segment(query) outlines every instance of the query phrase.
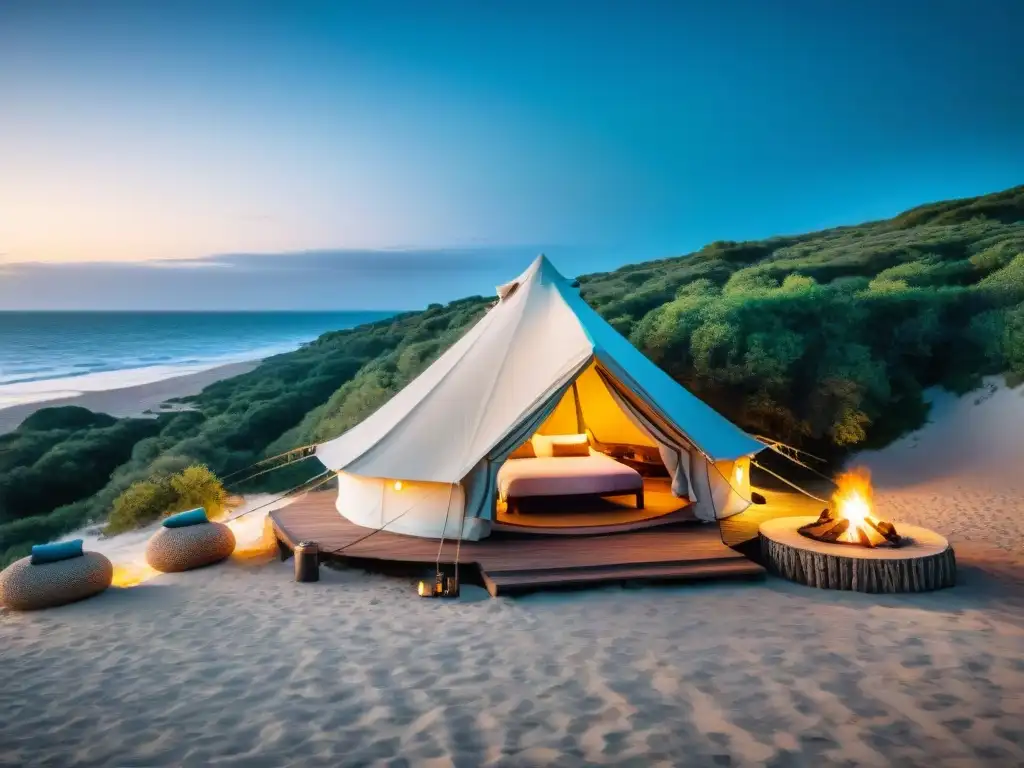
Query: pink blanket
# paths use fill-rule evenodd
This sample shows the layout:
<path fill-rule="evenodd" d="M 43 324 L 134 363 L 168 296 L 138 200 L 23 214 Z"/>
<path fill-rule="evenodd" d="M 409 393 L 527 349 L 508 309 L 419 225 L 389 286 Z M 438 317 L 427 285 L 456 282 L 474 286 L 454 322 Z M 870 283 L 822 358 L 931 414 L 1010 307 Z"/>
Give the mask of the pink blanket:
<path fill-rule="evenodd" d="M 580 457 L 530 458 L 508 460 L 499 471 L 497 483 L 500 497 L 504 502 L 510 498 L 519 498 L 537 496 L 606 494 L 635 492 L 643 487 L 643 480 L 640 474 L 631 468 L 599 453 L 593 452 L 588 456 Z"/>

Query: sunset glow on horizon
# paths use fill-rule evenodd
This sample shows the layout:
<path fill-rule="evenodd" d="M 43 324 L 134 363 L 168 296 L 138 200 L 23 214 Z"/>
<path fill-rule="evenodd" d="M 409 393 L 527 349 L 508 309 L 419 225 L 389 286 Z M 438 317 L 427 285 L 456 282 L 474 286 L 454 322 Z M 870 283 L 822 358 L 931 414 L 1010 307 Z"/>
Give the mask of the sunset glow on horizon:
<path fill-rule="evenodd" d="M 613 268 L 625 262 L 684 253 L 716 239 L 749 239 L 886 217 L 923 201 L 980 194 L 1020 183 L 1024 170 L 1024 101 L 1010 97 L 1013 73 L 1024 71 L 1024 56 L 1013 35 L 1024 23 L 1024 5 L 938 6 L 928 16 L 876 2 L 843 7 L 798 1 L 776 5 L 740 0 L 716 8 L 700 3 L 514 5 L 503 7 L 454 2 L 380 5 L 157 2 L 79 4 L 12 2 L 0 20 L 0 91 L 5 101 L 0 146 L 0 265 L 207 259 L 219 255 L 391 249 L 536 248 L 559 244 L 567 272 Z"/>

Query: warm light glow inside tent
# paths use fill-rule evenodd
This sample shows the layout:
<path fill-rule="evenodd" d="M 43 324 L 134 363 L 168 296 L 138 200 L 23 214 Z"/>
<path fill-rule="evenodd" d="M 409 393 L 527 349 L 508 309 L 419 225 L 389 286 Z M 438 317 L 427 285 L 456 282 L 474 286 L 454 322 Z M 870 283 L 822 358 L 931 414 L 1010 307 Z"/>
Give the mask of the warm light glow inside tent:
<path fill-rule="evenodd" d="M 317 457 L 339 476 L 338 510 L 345 518 L 364 526 L 424 537 L 457 536 L 475 540 L 488 535 L 495 517 L 498 473 L 512 452 L 534 436 L 588 434 L 596 451 L 609 446 L 634 446 L 660 458 L 670 478 L 672 494 L 692 502 L 693 515 L 706 521 L 723 518 L 742 510 L 749 502 L 749 458 L 764 447 L 684 389 L 635 348 L 581 299 L 577 290 L 542 255 L 517 279 L 501 287 L 497 305 L 431 366 L 367 419 L 336 439 L 317 447 Z"/>
<path fill-rule="evenodd" d="M 630 417 L 617 403 L 598 373 L 596 363 L 592 362 L 579 376 L 563 396 L 554 410 L 537 431 L 540 435 L 561 435 L 579 433 L 589 430 L 600 443 L 656 447 L 656 441 Z"/>

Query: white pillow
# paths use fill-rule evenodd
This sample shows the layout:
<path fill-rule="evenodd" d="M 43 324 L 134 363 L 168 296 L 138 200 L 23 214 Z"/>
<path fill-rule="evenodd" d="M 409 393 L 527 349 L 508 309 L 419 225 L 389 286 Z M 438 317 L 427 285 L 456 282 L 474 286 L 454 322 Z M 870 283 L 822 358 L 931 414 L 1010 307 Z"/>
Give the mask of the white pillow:
<path fill-rule="evenodd" d="M 589 442 L 586 434 L 560 435 L 545 435 L 535 434 L 531 440 L 537 457 L 554 457 L 554 451 L 553 445 L 557 443 L 565 445 L 588 445 Z"/>

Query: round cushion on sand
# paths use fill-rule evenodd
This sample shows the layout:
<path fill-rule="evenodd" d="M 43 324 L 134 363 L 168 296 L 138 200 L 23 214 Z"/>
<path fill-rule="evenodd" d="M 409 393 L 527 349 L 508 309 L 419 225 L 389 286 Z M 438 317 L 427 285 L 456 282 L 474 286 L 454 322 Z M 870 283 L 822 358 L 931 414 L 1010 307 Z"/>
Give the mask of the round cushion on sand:
<path fill-rule="evenodd" d="M 150 538 L 146 548 L 146 558 L 148 565 L 161 572 L 176 572 L 189 570 L 219 562 L 232 554 L 236 544 L 233 532 L 225 525 L 216 521 L 177 528 L 161 527 L 159 531 Z"/>
<path fill-rule="evenodd" d="M 86 552 L 81 556 L 50 563 L 33 565 L 29 556 L 13 563 L 0 574 L 0 603 L 12 610 L 31 610 L 57 606 L 89 597 L 104 591 L 111 585 L 113 574 L 113 565 L 105 556 L 96 552 Z"/>

